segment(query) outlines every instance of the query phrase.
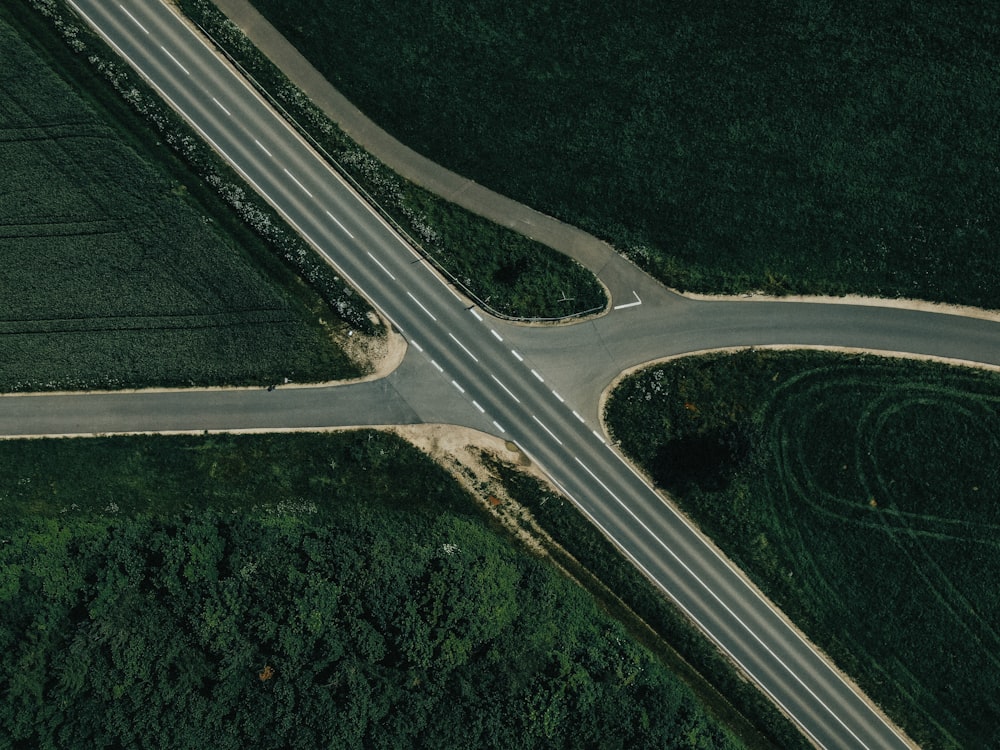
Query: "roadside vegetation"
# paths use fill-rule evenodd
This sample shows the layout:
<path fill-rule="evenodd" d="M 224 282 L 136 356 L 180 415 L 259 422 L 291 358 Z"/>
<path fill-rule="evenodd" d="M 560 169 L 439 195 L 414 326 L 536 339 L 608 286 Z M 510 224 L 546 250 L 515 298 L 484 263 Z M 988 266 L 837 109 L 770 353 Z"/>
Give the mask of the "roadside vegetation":
<path fill-rule="evenodd" d="M 994 747 L 1000 745 L 1000 603 L 995 582 L 1000 578 L 1000 463 L 1000 374 L 930 363 L 815 352 L 747 351 L 675 360 L 640 371 L 622 381 L 608 400 L 605 417 L 611 434 L 620 445 L 785 612 L 924 748 Z"/>
<path fill-rule="evenodd" d="M 557 251 L 448 202 L 400 177 L 353 142 L 294 86 L 215 6 L 205 0 L 179 0 L 178 4 L 188 16 L 208 32 L 216 43 L 248 72 L 266 94 L 279 104 L 293 123 L 322 149 L 332 165 L 349 178 L 418 249 L 487 311 L 504 317 L 527 319 L 556 319 L 600 312 L 609 304 L 605 291 L 590 271 Z"/>
<path fill-rule="evenodd" d="M 0 730 L 17 747 L 137 746 L 170 748 L 315 747 L 568 747 L 734 749 L 743 746 L 705 712 L 692 693 L 572 581 L 492 529 L 478 503 L 428 457 L 394 435 L 363 432 L 269 436 L 131 437 L 0 442 Z"/>
<path fill-rule="evenodd" d="M 330 273 L 325 275 L 302 245 L 284 232 L 276 218 L 256 208 L 239 186 L 179 124 L 165 115 L 129 75 L 104 58 L 98 42 L 64 22 L 60 41 L 49 19 L 24 6 L 0 10 L 0 40 L 10 59 L 0 74 L 0 161 L 4 166 L 3 199 L 0 203 L 0 335 L 4 356 L 0 358 L 0 391 L 269 383 L 288 377 L 301 381 L 341 379 L 362 375 L 371 364 L 348 356 L 343 345 L 349 329 L 377 332 L 363 303 Z M 165 146 L 126 102 L 159 127 L 160 136 L 188 158 L 187 165 Z M 199 165 L 218 195 L 202 183 L 191 167 Z M 219 193 L 242 208 L 243 217 L 220 199 Z"/>
<path fill-rule="evenodd" d="M 504 3 L 404 4 L 381 0 L 358 3 L 255 0 L 257 6 L 343 93 L 389 132 L 430 158 L 490 187 L 605 238 L 669 286 L 701 292 L 848 293 L 925 299 L 1000 309 L 998 239 L 1000 142 L 995 136 L 1000 104 L 999 10 L 995 4 L 944 4 L 930 0 L 903 3 L 641 2 L 628 7 L 582 1 L 547 5 L 525 0 Z"/>

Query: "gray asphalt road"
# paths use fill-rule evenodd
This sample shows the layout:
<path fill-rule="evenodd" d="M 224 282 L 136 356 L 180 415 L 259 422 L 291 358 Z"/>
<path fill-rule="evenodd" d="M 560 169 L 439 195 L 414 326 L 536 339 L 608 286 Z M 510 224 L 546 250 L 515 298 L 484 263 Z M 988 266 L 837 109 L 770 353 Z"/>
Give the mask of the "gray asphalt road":
<path fill-rule="evenodd" d="M 154 0 L 76 0 L 81 13 L 343 273 L 403 332 L 411 347 L 399 371 L 383 382 L 328 388 L 55 396 L 9 396 L 0 398 L 0 429 L 10 434 L 201 429 L 278 429 L 329 424 L 425 421 L 460 422 L 516 441 L 637 566 L 666 591 L 819 746 L 830 748 L 898 748 L 908 744 L 691 528 L 605 442 L 597 426 L 595 392 L 624 365 L 669 353 L 741 344 L 842 342 L 851 346 L 873 345 L 967 358 L 996 357 L 997 327 L 876 309 L 741 303 L 694 303 L 660 291 L 637 276 L 635 304 L 583 325 L 553 329 L 519 329 L 487 319 L 452 292 L 164 5 Z"/>

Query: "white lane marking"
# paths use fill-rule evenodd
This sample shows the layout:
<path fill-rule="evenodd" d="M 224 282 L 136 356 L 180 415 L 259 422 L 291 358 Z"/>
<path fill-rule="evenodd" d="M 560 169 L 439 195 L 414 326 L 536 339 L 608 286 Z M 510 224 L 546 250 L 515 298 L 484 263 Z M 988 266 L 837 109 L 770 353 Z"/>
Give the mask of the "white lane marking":
<path fill-rule="evenodd" d="M 352 239 L 354 239 L 354 235 L 348 230 L 346 228 L 333 214 L 326 210 L 325 212 L 328 216 L 331 219 Z"/>
<path fill-rule="evenodd" d="M 635 302 L 621 304 L 614 306 L 613 310 L 623 309 L 638 306 L 642 304 L 642 302 L 637 293 L 633 289 L 633 293 L 637 301 Z"/>
<path fill-rule="evenodd" d="M 451 382 L 456 389 L 461 393 L 465 394 L 465 389 L 460 385 L 453 379 L 452 378 Z"/>
<path fill-rule="evenodd" d="M 167 50 L 164 46 L 160 45 L 160 49 L 183 71 L 186 75 L 190 76 L 190 72 Z"/>
<path fill-rule="evenodd" d="M 574 410 L 572 413 L 574 417 L 576 417 L 581 423 L 585 423 L 585 419 L 576 411 Z"/>
<path fill-rule="evenodd" d="M 804 688 L 817 703 L 825 708 L 828 712 L 860 745 L 868 750 L 868 746 L 858 737 L 854 733 L 832 709 L 824 703 L 792 669 L 768 647 L 760 637 L 664 542 L 624 503 L 613 493 L 607 485 L 590 470 L 578 457 L 574 456 L 576 461 L 626 512 L 640 527 L 684 569 L 688 575 L 702 587 L 730 616 L 736 622 L 779 664 L 787 671 L 790 676 Z M 710 631 L 702 626 L 706 633 Z"/>
<path fill-rule="evenodd" d="M 515 402 L 520 403 L 520 401 L 509 388 L 496 377 L 495 375 L 491 374 L 491 378 L 506 391 L 509 396 L 514 399 Z"/>
<path fill-rule="evenodd" d="M 438 319 L 425 307 L 409 292 L 407 292 L 407 295 L 428 315 L 432 320 L 436 321 Z"/>
<path fill-rule="evenodd" d="M 565 403 L 564 399 L 563 398 L 559 393 L 554 390 L 552 390 L 553 395 L 561 402 L 559 403 Z"/>
<path fill-rule="evenodd" d="M 476 318 L 478 322 L 483 322 L 483 319 L 474 309 L 470 308 L 470 311 L 472 315 Z"/>
<path fill-rule="evenodd" d="M 592 430 L 592 434 L 603 444 L 607 444 L 603 438 L 597 431 L 598 430 Z"/>
<path fill-rule="evenodd" d="M 479 413 L 485 413 L 485 410 L 477 401 L 473 400 L 472 402 L 475 407 L 481 412 Z"/>
<path fill-rule="evenodd" d="M 503 339 L 500 334 L 495 331 L 495 330 L 491 329 L 491 333 L 499 342 L 503 342 Z"/>
<path fill-rule="evenodd" d="M 269 157 L 273 158 L 273 154 L 256 139 L 254 139 L 255 144 Z"/>
<path fill-rule="evenodd" d="M 366 251 L 368 255 L 381 269 L 384 272 L 393 280 L 396 280 L 395 276 L 390 272 L 388 270 L 371 252 Z"/>
<path fill-rule="evenodd" d="M 283 168 L 283 170 L 288 177 L 292 180 L 312 199 L 313 196 L 308 190 L 287 168 Z"/>
<path fill-rule="evenodd" d="M 119 3 L 119 6 L 124 13 L 146 34 L 149 34 L 148 30 L 134 17 L 132 13 L 127 10 L 124 6 Z"/>
<path fill-rule="evenodd" d="M 417 341 L 411 339 L 410 342 L 418 351 L 423 352 L 424 350 L 418 343 Z"/>
<path fill-rule="evenodd" d="M 532 419 L 540 426 L 561 446 L 563 445 L 562 441 L 543 423 L 534 415 L 532 415 Z"/>
<path fill-rule="evenodd" d="M 225 107 L 214 97 L 212 97 L 213 102 L 228 116 L 232 116 L 230 111 Z"/>
<path fill-rule="evenodd" d="M 456 337 L 449 331 L 448 335 L 456 344 L 462 348 L 465 352 L 473 361 L 478 362 L 478 358 Z"/>
<path fill-rule="evenodd" d="M 506 431 L 498 422 L 494 420 L 493 423 L 500 431 L 502 433 L 506 433 Z"/>
<path fill-rule="evenodd" d="M 439 372 L 443 373 L 444 371 L 443 367 L 440 366 L 436 361 L 432 359 L 431 362 L 434 367 L 438 369 Z"/>
<path fill-rule="evenodd" d="M 512 353 L 514 357 L 518 359 L 518 361 L 522 362 L 525 360 L 524 359 L 517 351 L 512 349 L 511 352 Z"/>
<path fill-rule="evenodd" d="M 536 370 L 532 369 L 531 368 L 531 372 L 536 379 L 540 382 L 544 383 L 544 379 L 543 378 Z"/>

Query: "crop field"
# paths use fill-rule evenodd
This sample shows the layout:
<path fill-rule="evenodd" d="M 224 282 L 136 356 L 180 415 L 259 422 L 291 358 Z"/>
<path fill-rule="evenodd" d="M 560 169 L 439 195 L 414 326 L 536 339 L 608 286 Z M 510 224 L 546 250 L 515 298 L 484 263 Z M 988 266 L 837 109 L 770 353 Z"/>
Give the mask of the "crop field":
<path fill-rule="evenodd" d="M 683 359 L 652 367 L 623 381 L 609 401 L 605 417 L 613 435 L 727 553 L 847 672 L 926 748 L 995 747 L 1000 743 L 1000 616 L 1000 378 L 996 373 L 907 361 L 812 352 L 778 353 L 761 351 Z"/>
<path fill-rule="evenodd" d="M 998 242 L 1000 140 L 995 137 L 1000 101 L 999 9 L 995 3 L 884 2 L 639 2 L 628 6 L 584 1 L 545 5 L 529 0 L 432 5 L 375 0 L 360 3 L 260 0 L 254 4 L 349 98 L 388 131 L 423 154 L 485 185 L 605 238 L 670 286 L 703 292 L 846 293 L 925 298 L 1000 309 Z"/>
<path fill-rule="evenodd" d="M 358 375 L 358 370 L 333 341 L 339 326 L 320 323 L 325 311 L 319 298 L 280 264 L 248 229 L 239 226 L 227 207 L 213 198 L 123 106 L 111 113 L 99 100 L 107 86 L 60 46 L 54 34 L 41 45 L 28 43 L 25 29 L 5 13 L 0 14 L 0 44 L 6 52 L 0 78 L 0 273 L 0 391 L 157 385 L 262 384 L 285 377 L 318 380 Z M 98 90 L 90 97 L 85 86 Z"/>

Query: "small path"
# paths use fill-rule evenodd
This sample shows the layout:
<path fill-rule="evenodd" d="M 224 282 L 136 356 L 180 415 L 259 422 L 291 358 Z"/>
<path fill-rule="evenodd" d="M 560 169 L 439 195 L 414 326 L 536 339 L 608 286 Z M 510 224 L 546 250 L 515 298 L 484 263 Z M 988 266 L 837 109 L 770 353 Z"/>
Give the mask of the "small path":
<path fill-rule="evenodd" d="M 355 142 L 404 178 L 457 205 L 544 244 L 575 259 L 597 276 L 610 291 L 612 305 L 631 302 L 633 298 L 633 290 L 647 275 L 616 252 L 612 246 L 588 233 L 495 192 L 439 165 L 411 149 L 379 127 L 341 94 L 305 57 L 246 0 L 215 0 L 216 6 L 245 33 L 252 43 L 266 56 L 333 121 Z"/>

